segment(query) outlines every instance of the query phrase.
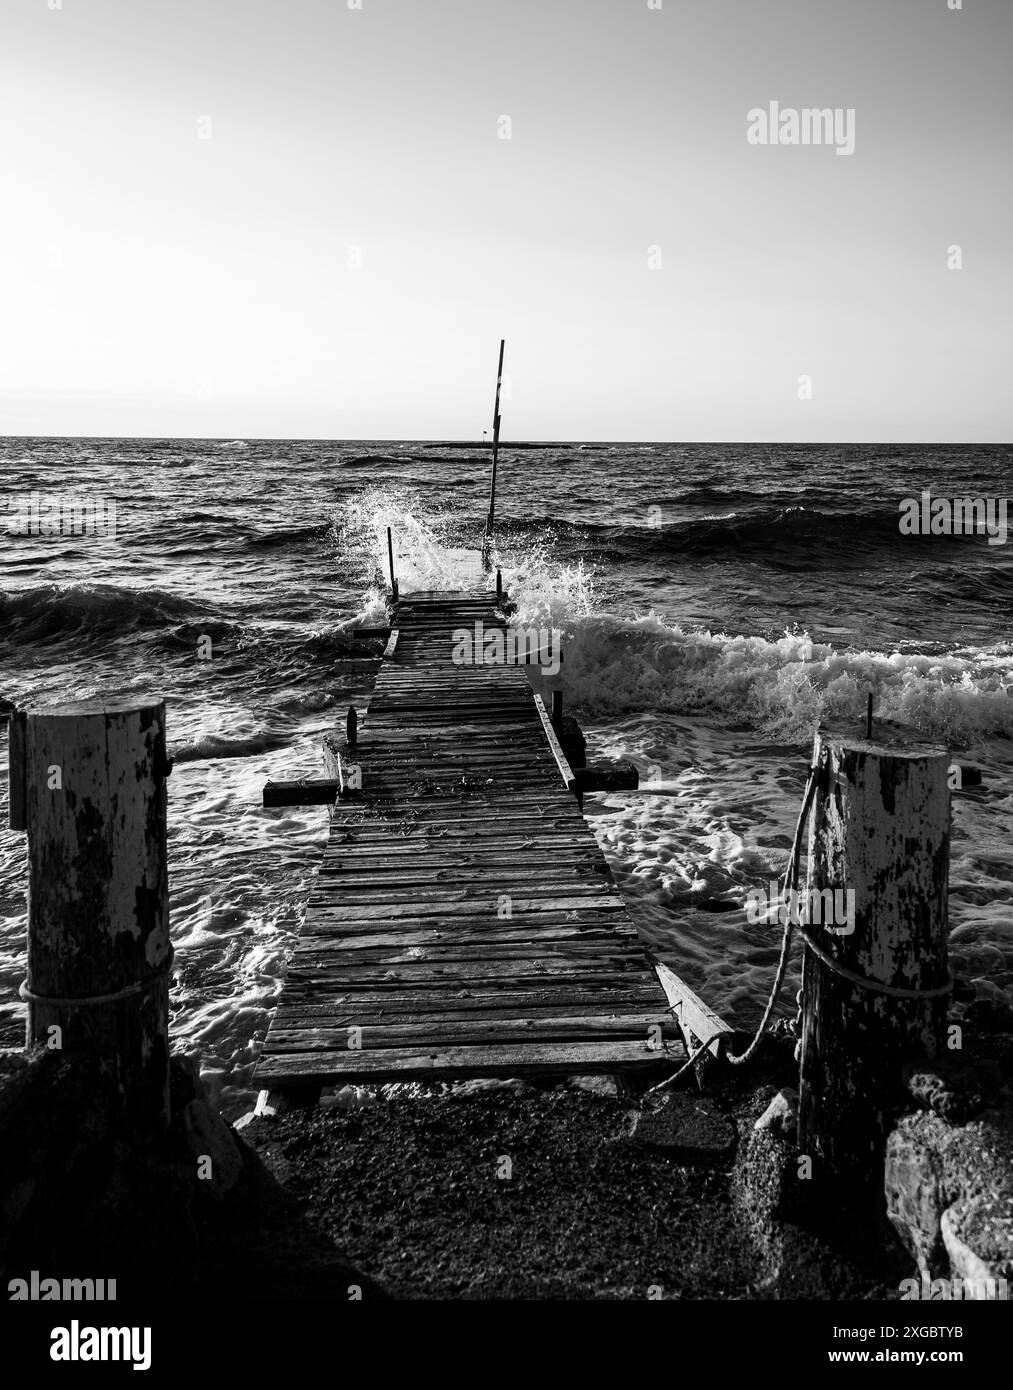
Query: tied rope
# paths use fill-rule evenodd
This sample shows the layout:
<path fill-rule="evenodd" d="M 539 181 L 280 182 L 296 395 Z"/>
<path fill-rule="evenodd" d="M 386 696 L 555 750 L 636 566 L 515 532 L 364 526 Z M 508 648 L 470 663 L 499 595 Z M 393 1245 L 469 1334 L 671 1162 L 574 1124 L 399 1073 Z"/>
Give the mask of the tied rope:
<path fill-rule="evenodd" d="M 797 893 L 802 829 L 817 784 L 818 776 L 829 759 L 829 749 L 824 745 L 817 762 L 810 767 L 802 805 L 798 818 L 781 894 L 789 902 L 776 977 L 761 1022 L 753 1039 L 744 1052 L 738 1055 L 725 1054 L 725 1060 L 732 1065 L 742 1065 L 753 1056 L 765 1033 L 782 987 L 787 966 L 794 927 L 798 926 L 804 943 L 826 967 L 854 986 L 896 998 L 917 999 L 941 997 L 950 993 L 954 982 L 950 971 L 945 984 L 936 987 L 912 989 L 891 985 L 854 972 L 837 961 L 814 939 L 792 910 L 793 899 L 788 894 Z M 676 1072 L 645 1094 L 651 1094 L 665 1089 L 694 1065 L 709 1045 L 700 1046 Z"/>
<path fill-rule="evenodd" d="M 170 942 L 168 954 L 165 959 L 157 969 L 140 980 L 114 992 L 80 997 L 62 997 L 37 994 L 30 989 L 27 978 L 21 983 L 18 993 L 20 998 L 32 1003 L 60 1007 L 87 1007 L 112 1003 L 144 992 L 167 975 L 174 959 L 174 950 Z"/>
<path fill-rule="evenodd" d="M 795 916 L 789 908 L 786 917 L 777 972 L 764 1013 L 755 1036 L 745 1051 L 736 1057 L 727 1052 L 724 1059 L 734 1066 L 744 1064 L 753 1056 L 761 1041 L 782 988 L 788 962 L 793 931 L 796 924 Z M 797 820 L 792 847 L 785 873 L 781 893 L 783 898 L 797 887 L 803 825 L 815 791 L 818 775 L 829 754 L 825 747 L 821 753 L 819 761 L 810 767 L 801 809 Z M 701 1045 L 677 1071 L 664 1081 L 652 1088 L 645 1094 L 651 1094 L 666 1089 L 692 1066 L 707 1049 L 707 1045 Z"/>

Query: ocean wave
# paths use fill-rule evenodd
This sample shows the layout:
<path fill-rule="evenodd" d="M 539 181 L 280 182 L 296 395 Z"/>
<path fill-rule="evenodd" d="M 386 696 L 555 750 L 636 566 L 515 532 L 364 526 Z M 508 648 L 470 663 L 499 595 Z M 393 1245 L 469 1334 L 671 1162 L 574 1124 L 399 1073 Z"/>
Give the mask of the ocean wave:
<path fill-rule="evenodd" d="M 254 734 L 237 737 L 208 734 L 195 739 L 171 743 L 168 750 L 171 757 L 179 763 L 206 760 L 250 757 L 280 748 L 291 742 L 291 737 L 275 732 L 262 731 Z"/>
<path fill-rule="evenodd" d="M 406 455 L 375 454 L 368 453 L 366 454 L 349 456 L 341 460 L 342 466 L 347 467 L 358 467 L 376 464 L 385 464 L 394 463 L 403 464 L 406 460 Z"/>
<path fill-rule="evenodd" d="M 868 650 L 817 642 L 805 631 L 785 632 L 780 638 L 686 628 L 653 614 L 628 618 L 609 612 L 596 593 L 595 574 L 581 563 L 569 567 L 536 554 L 502 572 L 509 594 L 517 604 L 514 624 L 559 630 L 565 653 L 560 677 L 569 700 L 593 715 L 664 712 L 715 716 L 723 721 L 742 722 L 777 740 L 808 741 L 820 720 L 863 718 L 870 690 L 879 717 L 910 724 L 928 736 L 965 744 L 988 736 L 1013 737 L 1013 642 L 989 647 L 935 643 L 925 650 L 906 642 L 903 649 Z"/>
<path fill-rule="evenodd" d="M 839 565 L 850 552 L 909 548 L 923 542 L 962 544 L 968 539 L 962 536 L 921 538 L 901 535 L 897 514 L 879 510 L 834 512 L 801 505 L 762 507 L 677 521 L 655 529 L 647 527 L 624 527 L 607 534 L 611 545 L 633 558 L 661 554 L 719 555 L 729 551 L 789 559 L 803 546 L 806 550 L 798 558 L 810 564 L 821 559 Z"/>
<path fill-rule="evenodd" d="M 946 536 L 905 536 L 899 530 L 899 513 L 888 510 L 834 510 L 796 502 L 772 504 L 755 493 L 699 487 L 660 508 L 659 525 L 611 524 L 551 517 L 525 518 L 503 515 L 497 519 L 497 536 L 502 542 L 544 531 L 559 549 L 574 552 L 585 549 L 597 559 L 633 563 L 644 559 L 738 555 L 817 566 L 845 564 L 851 554 L 880 552 L 923 556 L 929 547 L 936 557 L 943 545 L 950 556 L 955 546 L 987 545 L 985 534 L 968 532 Z M 713 508 L 707 514 L 667 519 L 664 512 L 690 506 Z"/>
<path fill-rule="evenodd" d="M 684 630 L 653 615 L 630 620 L 599 614 L 579 618 L 564 627 L 563 680 L 572 700 L 595 713 L 658 711 L 714 715 L 730 721 L 744 721 L 770 738 L 808 741 L 820 720 L 858 720 L 864 715 L 868 693 L 872 692 L 878 717 L 910 724 L 926 735 L 962 745 L 989 736 L 1013 737 L 1013 650 L 933 653 L 844 649 L 813 641 L 807 633 L 785 633 L 780 639 Z"/>
<path fill-rule="evenodd" d="M 271 548 L 297 545 L 301 543 L 319 540 L 325 537 L 331 529 L 331 522 L 323 521 L 305 525 L 289 527 L 283 526 L 259 530 L 247 537 L 246 544 L 252 548 Z"/>
<path fill-rule="evenodd" d="M 15 643 L 44 645 L 82 637 L 121 636 L 155 628 L 163 628 L 215 613 L 211 607 L 155 587 L 136 588 L 109 584 L 95 585 L 74 584 L 65 586 L 53 584 L 0 593 L 0 633 Z"/>

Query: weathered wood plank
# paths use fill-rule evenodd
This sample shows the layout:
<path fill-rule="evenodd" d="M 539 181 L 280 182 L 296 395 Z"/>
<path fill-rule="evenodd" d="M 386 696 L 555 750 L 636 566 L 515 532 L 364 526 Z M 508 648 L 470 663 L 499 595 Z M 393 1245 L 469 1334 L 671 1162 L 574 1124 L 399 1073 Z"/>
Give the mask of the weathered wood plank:
<path fill-rule="evenodd" d="M 519 988 L 512 982 L 497 981 L 498 988 L 478 987 L 474 982 L 466 989 L 451 995 L 424 990 L 406 990 L 404 985 L 393 981 L 389 989 L 360 994 L 346 990 L 322 1001 L 320 995 L 312 990 L 305 996 L 295 991 L 286 994 L 275 1015 L 278 1022 L 304 1023 L 351 1016 L 352 1022 L 414 1020 L 436 1013 L 447 1019 L 458 1017 L 511 1017 L 521 1012 L 526 1016 L 542 1016 L 594 1010 L 608 1017 L 631 1010 L 637 1011 L 658 1006 L 658 993 L 653 981 L 626 990 L 613 979 L 606 986 L 581 984 L 558 978 Z"/>
<path fill-rule="evenodd" d="M 732 1041 L 734 1030 L 701 1000 L 671 969 L 648 952 L 648 958 L 652 960 L 675 1019 L 694 1049 L 704 1047 L 715 1056 L 719 1056 L 724 1046 Z"/>
<path fill-rule="evenodd" d="M 321 1027 L 276 1027 L 272 1035 L 272 1051 L 343 1050 L 358 1046 L 363 1051 L 410 1047 L 443 1047 L 479 1044 L 490 1041 L 494 1043 L 564 1041 L 596 1042 L 617 1038 L 635 1040 L 656 1038 L 675 1043 L 680 1039 L 671 1016 L 655 1011 L 611 1018 L 591 1015 L 549 1018 L 475 1019 L 451 1022 L 441 1015 L 420 1024 L 331 1024 Z"/>
<path fill-rule="evenodd" d="M 372 1051 L 312 1051 L 272 1054 L 261 1061 L 257 1074 L 257 1081 L 282 1084 L 286 1081 L 318 1080 L 323 1083 L 359 1079 L 380 1083 L 431 1076 L 447 1079 L 516 1076 L 545 1072 L 568 1075 L 594 1073 L 614 1068 L 655 1067 L 661 1062 L 669 1066 L 684 1059 L 682 1044 L 666 1043 L 659 1049 L 644 1042 L 617 1039 L 606 1042 L 581 1043 L 544 1043 L 450 1047 L 437 1051 L 392 1048 Z"/>

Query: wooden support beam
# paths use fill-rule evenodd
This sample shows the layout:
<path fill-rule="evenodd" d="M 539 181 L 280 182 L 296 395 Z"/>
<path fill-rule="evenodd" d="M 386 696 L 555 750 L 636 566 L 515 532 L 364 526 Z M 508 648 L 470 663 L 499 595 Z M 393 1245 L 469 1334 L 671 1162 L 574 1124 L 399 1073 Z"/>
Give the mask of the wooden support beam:
<path fill-rule="evenodd" d="M 312 805 L 333 805 L 338 797 L 340 789 L 339 779 L 303 779 L 291 781 L 268 782 L 264 785 L 262 805 L 266 808 L 289 806 Z"/>
<path fill-rule="evenodd" d="M 547 738 L 563 781 L 568 790 L 573 790 L 575 778 L 572 770 L 557 737 L 541 697 L 536 693 L 533 698 Z"/>
<path fill-rule="evenodd" d="M 807 904 L 811 890 L 839 890 L 838 910 L 832 914 L 824 897 L 823 925 L 802 922 L 808 939 L 803 962 L 799 1137 L 801 1151 L 825 1160 L 829 1169 L 850 1185 L 881 1187 L 883 1143 L 902 1093 L 901 1068 L 906 1061 L 936 1055 L 943 1045 L 948 998 L 947 913 L 950 819 L 947 749 L 926 742 L 904 727 L 877 720 L 872 741 L 851 730 L 819 731 L 814 744 L 814 762 L 823 763 L 810 816 Z"/>
<path fill-rule="evenodd" d="M 618 761 L 607 764 L 595 764 L 574 770 L 575 788 L 581 792 L 605 792 L 617 790 L 635 790 L 639 788 L 639 771 L 632 762 Z"/>
<path fill-rule="evenodd" d="M 680 977 L 651 953 L 647 952 L 688 1048 L 694 1052 L 703 1047 L 713 1058 L 720 1058 L 734 1037 L 734 1030 L 701 1000 Z M 698 1080 L 702 1085 L 702 1068 L 696 1068 Z"/>
<path fill-rule="evenodd" d="M 27 977 L 20 993 L 28 1002 L 27 1044 L 57 1048 L 68 1056 L 95 1056 L 119 1097 L 123 1115 L 137 1135 L 154 1136 L 169 1123 L 168 987 L 170 962 L 166 834 L 166 750 L 164 702 L 136 705 L 80 702 L 21 714 L 15 753 L 24 790 L 22 821 L 28 837 L 29 907 Z"/>

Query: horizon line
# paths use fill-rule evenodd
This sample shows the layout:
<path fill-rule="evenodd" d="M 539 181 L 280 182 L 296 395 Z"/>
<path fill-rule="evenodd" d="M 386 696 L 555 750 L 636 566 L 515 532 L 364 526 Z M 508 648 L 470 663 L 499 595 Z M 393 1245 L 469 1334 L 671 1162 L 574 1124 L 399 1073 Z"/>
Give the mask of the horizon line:
<path fill-rule="evenodd" d="M 756 445 L 792 447 L 837 447 L 874 446 L 1013 448 L 1013 441 L 968 439 L 956 440 L 891 438 L 887 439 L 790 440 L 773 438 L 733 439 L 691 439 L 598 438 L 594 439 L 561 438 L 499 441 L 499 449 L 584 444 L 675 446 L 705 446 L 724 445 L 740 447 Z M 232 434 L 213 435 L 125 434 L 12 434 L 0 436 L 2 441 L 59 440 L 114 440 L 144 442 L 170 441 L 175 442 L 313 443 L 356 444 L 378 443 L 453 446 L 464 445 L 492 450 L 492 441 L 468 438 L 425 438 L 417 436 L 365 436 L 355 437 L 283 435 L 264 436 Z"/>

